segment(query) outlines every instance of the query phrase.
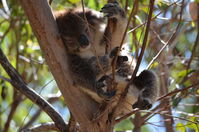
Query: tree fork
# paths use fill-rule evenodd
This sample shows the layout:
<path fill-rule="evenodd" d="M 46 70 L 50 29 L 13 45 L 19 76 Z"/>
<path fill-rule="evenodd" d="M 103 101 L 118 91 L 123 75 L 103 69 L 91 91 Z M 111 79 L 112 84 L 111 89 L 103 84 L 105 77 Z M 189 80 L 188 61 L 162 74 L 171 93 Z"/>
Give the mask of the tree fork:
<path fill-rule="evenodd" d="M 109 117 L 105 116 L 104 117 L 99 120 L 94 122 L 91 121 L 94 113 L 98 110 L 99 106 L 96 102 L 88 97 L 77 88 L 72 85 L 72 81 L 70 79 L 69 71 L 68 71 L 66 51 L 62 41 L 60 37 L 56 23 L 51 10 L 46 0 L 20 0 L 20 4 L 21 4 L 27 16 L 33 31 L 38 39 L 41 49 L 44 54 L 45 59 L 48 65 L 63 96 L 68 107 L 74 116 L 75 120 L 80 124 L 81 131 L 86 132 L 102 132 L 106 131 L 107 132 L 112 131 L 110 125 L 106 123 Z"/>

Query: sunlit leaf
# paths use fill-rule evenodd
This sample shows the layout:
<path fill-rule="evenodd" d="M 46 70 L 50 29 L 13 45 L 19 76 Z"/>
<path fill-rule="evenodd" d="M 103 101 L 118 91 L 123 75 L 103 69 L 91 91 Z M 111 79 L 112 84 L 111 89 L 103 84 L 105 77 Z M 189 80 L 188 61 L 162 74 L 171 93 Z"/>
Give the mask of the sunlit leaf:
<path fill-rule="evenodd" d="M 152 69 L 157 67 L 159 64 L 158 62 L 154 62 L 151 66 L 150 68 L 152 68 Z"/>
<path fill-rule="evenodd" d="M 162 0 L 158 0 L 156 1 L 159 6 L 163 5 L 162 4 Z"/>
<path fill-rule="evenodd" d="M 178 132 L 186 132 L 186 128 L 185 128 L 184 124 L 180 123 L 177 123 L 176 128 L 177 131 L 178 129 Z"/>
<path fill-rule="evenodd" d="M 70 2 L 74 4 L 78 3 L 79 2 L 81 1 L 79 0 L 67 0 Z"/>
<path fill-rule="evenodd" d="M 192 129 L 193 130 L 195 131 L 193 132 L 199 132 L 199 124 L 191 123 L 193 122 L 188 122 L 187 125 L 187 127 Z M 199 119 L 199 118 L 195 117 L 190 117 L 192 118 L 188 119 L 194 122 L 197 122 Z"/>

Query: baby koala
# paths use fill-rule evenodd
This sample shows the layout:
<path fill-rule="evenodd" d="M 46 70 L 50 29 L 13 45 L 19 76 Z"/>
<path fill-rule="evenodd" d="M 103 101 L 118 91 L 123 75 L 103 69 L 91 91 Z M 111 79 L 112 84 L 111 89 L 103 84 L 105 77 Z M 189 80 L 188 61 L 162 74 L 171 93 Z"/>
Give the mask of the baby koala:
<path fill-rule="evenodd" d="M 131 107 L 135 108 L 138 108 L 142 110 L 149 109 L 151 108 L 153 104 L 156 100 L 159 95 L 159 79 L 157 75 L 152 71 L 148 70 L 144 70 L 135 78 L 129 88 L 129 89 L 133 89 L 134 88 L 133 86 L 139 90 L 140 91 L 139 94 L 137 102 Z"/>
<path fill-rule="evenodd" d="M 123 103 L 123 107 L 120 110 L 120 114 L 124 113 L 123 114 L 130 112 L 131 109 L 138 108 L 142 110 L 150 109 L 152 106 L 152 105 L 156 100 L 159 94 L 159 79 L 155 73 L 153 71 L 149 70 L 145 70 L 143 71 L 137 76 L 135 78 L 132 82 L 128 82 L 130 81 L 127 76 L 128 74 L 128 70 L 126 69 L 120 69 L 116 71 L 115 80 L 116 84 L 117 82 L 116 91 L 116 96 L 121 94 L 124 90 L 126 87 L 128 83 L 130 83 L 127 94 Z M 110 76 L 103 76 L 99 81 L 103 82 L 105 87 L 102 89 L 106 90 L 109 85 L 112 85 L 112 75 L 108 75 Z"/>

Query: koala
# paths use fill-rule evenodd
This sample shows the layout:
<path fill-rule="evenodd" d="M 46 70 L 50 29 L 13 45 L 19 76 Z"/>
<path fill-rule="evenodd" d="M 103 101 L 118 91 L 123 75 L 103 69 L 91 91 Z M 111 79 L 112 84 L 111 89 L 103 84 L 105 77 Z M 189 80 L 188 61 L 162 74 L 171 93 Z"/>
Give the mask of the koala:
<path fill-rule="evenodd" d="M 106 28 L 107 22 L 106 24 L 106 19 L 102 16 L 100 12 L 90 9 L 86 8 L 84 13 L 80 8 L 71 9 L 60 11 L 55 12 L 54 15 L 64 44 L 66 48 L 70 74 L 74 84 L 81 88 L 83 92 L 95 94 L 99 97 L 103 99 L 112 97 L 115 93 L 115 91 L 105 91 L 100 88 L 105 85 L 97 79 L 111 71 L 111 65 L 114 55 L 118 52 L 116 52 L 122 38 L 121 33 L 124 33 L 127 22 L 124 11 L 119 7 L 118 3 L 109 3 L 102 8 L 101 12 L 107 15 L 105 17 L 114 19 L 115 23 L 115 29 L 111 37 L 113 41 L 111 43 L 112 49 L 110 53 L 106 53 L 106 47 L 105 36 L 104 36 Z M 127 60 L 125 56 L 119 56 L 118 59 L 117 64 Z"/>
<path fill-rule="evenodd" d="M 137 102 L 131 107 L 135 108 L 138 108 L 143 110 L 145 109 L 149 109 L 153 106 L 152 105 L 156 100 L 159 94 L 159 79 L 157 75 L 152 71 L 148 70 L 144 70 L 133 80 L 132 84 L 134 85 L 131 86 L 130 84 L 130 90 L 131 88 L 132 90 L 132 86 L 137 86 L 136 87 L 140 92 L 139 91 L 139 96 Z"/>
<path fill-rule="evenodd" d="M 133 109 L 131 108 L 138 108 L 142 110 L 150 109 L 152 106 L 152 105 L 156 100 L 159 94 L 159 79 L 157 75 L 152 71 L 150 70 L 146 70 L 142 71 L 139 75 L 135 77 L 135 78 L 131 83 L 128 77 L 129 75 L 129 70 L 128 72 L 129 66 L 128 68 L 126 64 L 124 67 L 119 67 L 121 68 L 116 71 L 115 80 L 116 83 L 117 81 L 116 90 L 116 96 L 119 95 L 121 95 L 128 83 L 130 83 L 127 94 L 118 114 L 119 115 L 124 115 L 131 111 Z M 103 82 L 105 87 L 102 89 L 106 90 L 108 86 L 112 85 L 112 76 L 111 74 L 107 76 L 103 76 L 99 81 Z M 117 105 L 115 104 L 117 103 L 112 103 L 113 106 Z"/>
<path fill-rule="evenodd" d="M 159 79 L 156 73 L 150 70 L 145 70 L 141 72 L 138 76 L 136 76 L 132 82 L 128 82 L 130 81 L 129 79 L 133 73 L 134 69 L 134 66 L 131 66 L 130 62 L 129 61 L 122 63 L 122 64 L 116 71 L 116 82 L 120 84 L 118 88 L 115 88 L 120 91 L 124 89 L 123 87 L 126 87 L 128 83 L 130 83 L 129 88 L 129 90 L 127 94 L 126 100 L 128 103 L 130 102 L 132 106 L 132 108 L 138 108 L 142 110 L 149 109 L 153 106 L 152 105 L 156 100 L 156 99 L 159 95 Z M 106 80 L 108 78 L 106 77 L 104 77 L 104 78 L 106 85 L 108 84 Z M 132 100 L 133 96 L 132 98 L 133 95 L 135 99 Z M 110 78 L 110 74 L 108 77 L 109 78 Z M 134 64 L 137 62 L 133 62 Z M 110 79 L 107 80 L 110 81 Z"/>

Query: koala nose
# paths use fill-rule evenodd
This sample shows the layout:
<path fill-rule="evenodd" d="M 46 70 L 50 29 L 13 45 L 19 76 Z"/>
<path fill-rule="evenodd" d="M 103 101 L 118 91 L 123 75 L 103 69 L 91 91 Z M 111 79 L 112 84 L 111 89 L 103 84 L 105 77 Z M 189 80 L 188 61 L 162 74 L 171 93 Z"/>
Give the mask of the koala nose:
<path fill-rule="evenodd" d="M 79 41 L 81 47 L 87 47 L 89 45 L 89 41 L 87 36 L 83 34 L 80 34 L 78 41 Z"/>

